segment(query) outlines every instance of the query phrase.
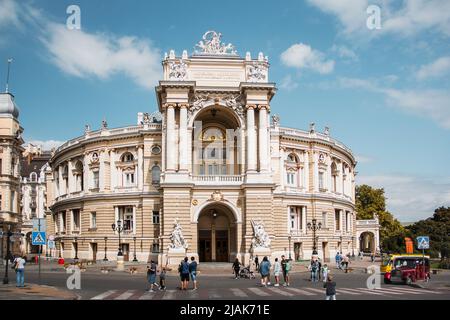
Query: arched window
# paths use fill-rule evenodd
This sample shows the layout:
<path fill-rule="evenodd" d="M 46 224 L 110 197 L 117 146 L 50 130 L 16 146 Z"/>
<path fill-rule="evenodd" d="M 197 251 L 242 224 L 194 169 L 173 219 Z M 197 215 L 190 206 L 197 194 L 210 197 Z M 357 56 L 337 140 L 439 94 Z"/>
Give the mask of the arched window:
<path fill-rule="evenodd" d="M 289 154 L 286 160 L 286 179 L 287 185 L 295 187 L 299 187 L 299 168 L 300 168 L 298 159 L 296 155 L 294 154 Z"/>
<path fill-rule="evenodd" d="M 134 160 L 134 155 L 128 152 L 126 153 L 122 156 L 122 162 L 128 163 L 129 162 L 133 162 Z"/>
<path fill-rule="evenodd" d="M 158 165 L 154 165 L 152 169 L 152 184 L 154 185 L 158 185 L 160 184 L 160 180 L 161 170 L 159 166 Z"/>
<path fill-rule="evenodd" d="M 84 171 L 83 164 L 81 161 L 77 161 L 75 165 L 74 176 L 75 174 L 76 186 L 76 192 L 83 191 L 84 189 Z"/>
<path fill-rule="evenodd" d="M 33 182 L 37 182 L 37 174 L 34 172 L 33 171 L 30 175 L 30 181 Z"/>

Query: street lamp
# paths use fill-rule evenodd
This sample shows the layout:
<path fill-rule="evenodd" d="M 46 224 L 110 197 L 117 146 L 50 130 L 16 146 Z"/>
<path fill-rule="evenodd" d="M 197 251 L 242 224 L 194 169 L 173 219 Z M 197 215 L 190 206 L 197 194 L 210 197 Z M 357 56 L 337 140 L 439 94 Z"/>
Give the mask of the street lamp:
<path fill-rule="evenodd" d="M 291 255 L 291 241 L 292 235 L 290 234 L 288 235 L 289 245 L 289 258 L 290 262 L 292 260 Z"/>
<path fill-rule="evenodd" d="M 74 259 L 76 263 L 78 260 L 78 237 L 74 237 L 75 245 L 75 257 Z"/>
<path fill-rule="evenodd" d="M 119 220 L 117 222 L 117 226 L 116 224 L 112 224 L 112 229 L 114 232 L 118 232 L 119 238 L 119 243 L 118 256 L 123 256 L 121 245 L 121 240 L 120 235 L 123 230 L 122 222 L 123 221 Z"/>
<path fill-rule="evenodd" d="M 322 224 L 321 222 L 317 223 L 317 220 L 313 218 L 312 223 L 308 223 L 307 226 L 308 229 L 313 231 L 313 255 L 317 255 L 318 254 L 317 249 L 316 231 L 321 230 Z"/>
<path fill-rule="evenodd" d="M 354 250 L 355 244 L 355 236 L 352 236 L 352 258 L 356 257 L 355 256 Z"/>
<path fill-rule="evenodd" d="M 107 237 L 104 237 L 105 245 L 105 255 L 103 261 L 108 261 L 107 256 Z"/>
<path fill-rule="evenodd" d="M 11 254 L 10 249 L 10 237 L 12 236 L 12 232 L 9 230 L 8 229 L 7 236 L 7 250 L 6 261 L 5 272 L 3 282 L 3 284 L 7 284 L 9 283 L 8 272 L 8 268 L 9 268 L 8 264 L 10 257 Z"/>
<path fill-rule="evenodd" d="M 136 238 L 134 235 L 133 239 L 134 243 L 134 257 L 133 262 L 138 262 L 136 255 Z"/>
<path fill-rule="evenodd" d="M 343 253 L 342 248 L 343 244 L 342 241 L 343 243 L 343 238 L 344 237 L 340 236 L 340 251 L 342 255 Z"/>

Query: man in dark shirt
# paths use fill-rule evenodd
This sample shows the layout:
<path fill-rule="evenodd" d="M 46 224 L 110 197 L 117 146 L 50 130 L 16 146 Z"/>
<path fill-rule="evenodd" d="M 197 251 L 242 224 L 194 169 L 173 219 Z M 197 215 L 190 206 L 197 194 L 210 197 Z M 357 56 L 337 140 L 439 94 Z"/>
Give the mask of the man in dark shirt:
<path fill-rule="evenodd" d="M 197 262 L 195 261 L 195 257 L 191 257 L 191 262 L 189 265 L 189 271 L 191 279 L 193 282 L 193 290 L 197 290 Z"/>

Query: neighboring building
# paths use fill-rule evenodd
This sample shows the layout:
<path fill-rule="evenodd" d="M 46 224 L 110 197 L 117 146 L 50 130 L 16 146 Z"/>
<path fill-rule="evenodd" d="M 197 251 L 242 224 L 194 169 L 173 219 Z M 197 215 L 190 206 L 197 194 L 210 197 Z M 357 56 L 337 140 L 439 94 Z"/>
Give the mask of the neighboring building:
<path fill-rule="evenodd" d="M 42 151 L 41 147 L 28 144 L 23 153 L 21 164 L 21 205 L 22 227 L 21 232 L 26 236 L 22 244 L 22 251 L 27 255 L 38 253 L 39 247 L 32 245 L 31 241 L 32 227 L 32 219 L 37 218 L 46 218 L 46 212 L 48 211 L 46 197 L 46 189 L 45 174 L 51 155 L 51 151 Z M 43 252 L 46 253 L 46 248 L 44 245 Z"/>
<path fill-rule="evenodd" d="M 219 34 L 208 32 L 198 46 L 201 50 L 189 57 L 186 51 L 178 58 L 172 50 L 163 60 L 164 78 L 155 89 L 160 115 L 138 114 L 138 125 L 109 130 L 105 120 L 100 131 L 91 131 L 88 125 L 84 135 L 67 142 L 57 149 L 50 161 L 51 170 L 46 171 L 48 205 L 52 212 L 47 218 L 48 232 L 56 237 L 58 251 L 66 258 L 78 257 L 91 260 L 102 259 L 105 254 L 109 260 L 116 260 L 119 244 L 119 234 L 111 228 L 119 220 L 124 230 L 120 234 L 121 248 L 126 260 L 131 260 L 135 250 L 138 260 L 158 259 L 161 264 L 177 264 L 185 255 L 198 257 L 199 261 L 231 262 L 237 257 L 246 263 L 255 256 L 279 257 L 283 254 L 296 259 L 310 259 L 315 242 L 319 257 L 327 260 L 338 251 L 357 254 L 359 245 L 356 228 L 355 197 L 355 157 L 347 147 L 330 136 L 329 129 L 322 133 L 316 131 L 313 124 L 308 131 L 281 127 L 277 115 L 270 122 L 271 101 L 276 92 L 275 84 L 269 81 L 269 60 L 261 54 L 253 60 L 248 52 L 245 58 L 238 56 L 231 45 L 222 45 Z M 322 225 L 315 238 L 309 227 L 313 221 Z"/>
<path fill-rule="evenodd" d="M 359 249 L 365 253 L 374 253 L 379 252 L 380 246 L 380 237 L 379 233 L 380 229 L 380 225 L 378 216 L 375 216 L 374 219 L 368 220 L 356 220 L 356 226 L 357 238 L 359 241 Z"/>
<path fill-rule="evenodd" d="M 0 230 L 4 235 L 1 239 L 0 251 L 2 257 L 6 257 L 6 248 L 7 244 L 6 235 L 9 231 L 19 235 L 22 221 L 19 206 L 20 192 L 20 161 L 23 150 L 23 141 L 22 137 L 23 129 L 20 125 L 18 118 L 19 116 L 19 111 L 14 101 L 14 96 L 9 93 L 2 93 L 0 96 Z M 21 241 L 20 237 L 13 236 L 13 241 L 11 246 L 12 254 L 19 254 Z"/>

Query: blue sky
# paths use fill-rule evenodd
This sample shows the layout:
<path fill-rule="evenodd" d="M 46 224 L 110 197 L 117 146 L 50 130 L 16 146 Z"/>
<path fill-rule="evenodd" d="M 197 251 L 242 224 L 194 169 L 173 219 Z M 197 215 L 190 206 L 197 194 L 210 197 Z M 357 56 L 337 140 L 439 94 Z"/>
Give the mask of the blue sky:
<path fill-rule="evenodd" d="M 215 30 L 223 33 L 223 41 L 233 43 L 242 57 L 249 50 L 254 57 L 262 50 L 271 63 L 270 80 L 277 83 L 279 90 L 272 103 L 272 112 L 280 115 L 282 125 L 305 129 L 314 121 L 318 130 L 330 125 L 332 135 L 350 147 L 359 160 L 357 182 L 385 188 L 388 199 L 388 207 L 400 221 L 411 221 L 430 216 L 436 207 L 450 204 L 450 41 L 450 2 L 445 0 L 377 1 L 358 0 L 256 1 L 196 1 L 189 4 L 185 1 L 93 0 L 86 1 L 44 0 L 0 0 L 0 60 L 0 82 L 3 87 L 7 57 L 14 57 L 10 87 L 21 110 L 20 120 L 24 128 L 26 141 L 38 141 L 50 145 L 82 135 L 85 123 L 98 129 L 104 117 L 111 128 L 135 124 L 137 111 L 151 112 L 156 110 L 154 87 L 162 72 L 160 63 L 165 52 L 173 49 L 179 54 L 185 49 L 191 52 L 206 30 Z M 70 31 L 65 28 L 67 7 L 73 3 L 81 7 L 81 30 Z M 366 25 L 367 8 L 372 3 L 381 9 L 381 29 L 370 30 Z"/>

